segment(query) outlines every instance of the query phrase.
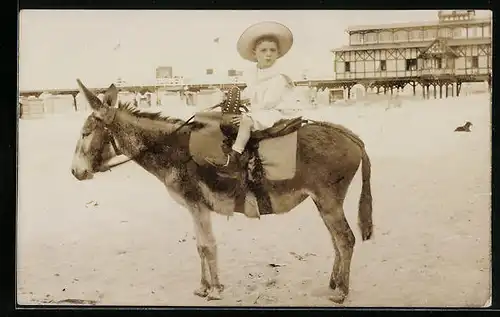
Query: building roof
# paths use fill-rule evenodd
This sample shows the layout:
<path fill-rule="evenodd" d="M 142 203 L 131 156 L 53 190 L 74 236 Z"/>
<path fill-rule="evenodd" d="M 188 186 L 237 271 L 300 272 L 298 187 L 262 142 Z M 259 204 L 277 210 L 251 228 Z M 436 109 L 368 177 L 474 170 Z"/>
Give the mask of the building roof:
<path fill-rule="evenodd" d="M 369 44 L 355 45 L 349 46 L 351 45 L 346 45 L 332 50 L 332 52 L 352 51 L 369 50 L 383 49 L 398 48 L 406 48 L 425 47 L 429 45 L 432 41 L 413 42 L 389 43 Z"/>
<path fill-rule="evenodd" d="M 390 24 L 370 25 L 363 25 L 351 26 L 346 29 L 346 32 L 350 34 L 352 33 L 364 31 L 370 31 L 390 29 L 415 28 L 422 27 L 426 27 L 437 26 L 441 27 L 461 25 L 471 25 L 489 23 L 493 21 L 489 18 L 477 18 L 469 20 L 441 21 L 437 20 L 433 21 L 415 22 L 397 23 Z"/>
<path fill-rule="evenodd" d="M 351 45 L 353 46 L 346 45 L 332 50 L 332 52 L 355 51 L 383 49 L 400 48 L 421 48 L 428 47 L 435 39 L 427 41 L 411 42 L 390 43 L 370 44 Z M 448 46 L 471 45 L 487 44 L 491 44 L 491 38 L 478 38 L 474 39 L 448 39 L 446 42 Z"/>
<path fill-rule="evenodd" d="M 437 38 L 426 48 L 424 49 L 418 57 L 429 56 L 445 53 L 445 54 L 449 54 L 455 57 L 459 56 L 460 55 L 443 40 L 444 39 Z"/>

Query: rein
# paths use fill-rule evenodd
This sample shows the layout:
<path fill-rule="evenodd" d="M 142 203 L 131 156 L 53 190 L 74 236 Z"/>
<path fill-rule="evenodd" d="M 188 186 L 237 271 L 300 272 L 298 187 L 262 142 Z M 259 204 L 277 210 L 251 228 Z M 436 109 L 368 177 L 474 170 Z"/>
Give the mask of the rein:
<path fill-rule="evenodd" d="M 121 155 L 122 153 L 119 149 L 116 143 L 116 142 L 115 138 L 111 135 L 110 136 L 110 142 L 116 155 Z M 108 133 L 110 133 L 108 129 L 107 131 L 107 128 L 105 128 Z"/>

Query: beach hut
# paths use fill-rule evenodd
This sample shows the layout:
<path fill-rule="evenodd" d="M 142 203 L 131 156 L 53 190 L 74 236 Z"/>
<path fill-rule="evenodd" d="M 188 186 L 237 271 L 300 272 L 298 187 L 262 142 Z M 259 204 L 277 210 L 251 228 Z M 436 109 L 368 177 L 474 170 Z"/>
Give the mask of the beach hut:
<path fill-rule="evenodd" d="M 48 95 L 44 100 L 44 110 L 46 114 L 63 114 L 73 112 L 75 111 L 74 100 L 72 95 Z"/>
<path fill-rule="evenodd" d="M 80 92 L 76 95 L 75 100 L 76 98 L 76 103 L 77 111 L 79 112 L 83 112 L 90 111 L 90 106 L 87 100 L 84 95 Z"/>
<path fill-rule="evenodd" d="M 21 118 L 25 119 L 42 118 L 44 115 L 44 106 L 43 99 L 34 97 L 35 96 L 30 96 L 27 98 L 22 98 L 21 103 L 21 110 L 22 116 Z"/>

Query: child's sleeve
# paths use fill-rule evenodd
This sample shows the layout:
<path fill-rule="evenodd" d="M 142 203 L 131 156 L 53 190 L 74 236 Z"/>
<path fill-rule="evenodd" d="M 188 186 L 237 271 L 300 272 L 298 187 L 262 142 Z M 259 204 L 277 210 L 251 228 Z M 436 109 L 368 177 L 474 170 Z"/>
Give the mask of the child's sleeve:
<path fill-rule="evenodd" d="M 244 99 L 250 99 L 251 93 L 251 87 L 250 89 L 247 85 L 247 88 L 246 86 L 242 92 L 241 93 L 241 97 L 239 98 Z"/>
<path fill-rule="evenodd" d="M 272 109 L 277 107 L 281 103 L 287 100 L 290 95 L 293 91 L 293 83 L 289 77 L 285 75 L 282 75 L 275 78 L 268 88 L 265 95 L 265 99 L 261 107 L 264 109 Z"/>

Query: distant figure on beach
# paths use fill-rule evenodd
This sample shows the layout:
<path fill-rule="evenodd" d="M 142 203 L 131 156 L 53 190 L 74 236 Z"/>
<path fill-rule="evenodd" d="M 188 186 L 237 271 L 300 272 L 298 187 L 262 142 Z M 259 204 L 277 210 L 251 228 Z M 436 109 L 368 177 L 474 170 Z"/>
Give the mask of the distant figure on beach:
<path fill-rule="evenodd" d="M 395 108 L 401 108 L 402 102 L 398 95 L 391 97 L 388 101 L 388 105 L 385 110 L 386 111 Z"/>
<path fill-rule="evenodd" d="M 454 131 L 457 132 L 471 132 L 470 127 L 474 125 L 470 122 L 468 121 L 462 126 L 457 127 Z"/>

